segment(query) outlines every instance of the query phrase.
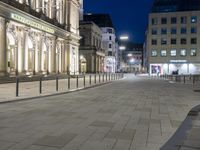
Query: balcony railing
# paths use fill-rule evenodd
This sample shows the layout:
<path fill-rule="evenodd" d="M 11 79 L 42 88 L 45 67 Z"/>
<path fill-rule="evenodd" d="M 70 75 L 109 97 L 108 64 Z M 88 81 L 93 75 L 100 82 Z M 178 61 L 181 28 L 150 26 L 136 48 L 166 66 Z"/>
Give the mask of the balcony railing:
<path fill-rule="evenodd" d="M 30 6 L 24 3 L 22 4 L 18 2 L 15 0 L 0 0 L 0 1 L 5 3 L 16 8 L 34 16 L 40 19 L 56 26 L 60 28 L 65 29 L 65 24 L 61 24 L 56 20 L 58 19 L 53 18 L 55 19 L 52 19 L 46 16 L 42 11 L 38 12 L 30 7 Z"/>

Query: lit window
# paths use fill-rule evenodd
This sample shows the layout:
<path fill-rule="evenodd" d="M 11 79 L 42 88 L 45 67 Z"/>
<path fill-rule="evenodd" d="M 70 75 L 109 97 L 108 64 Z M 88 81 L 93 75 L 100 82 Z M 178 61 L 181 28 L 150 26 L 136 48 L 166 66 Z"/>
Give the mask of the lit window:
<path fill-rule="evenodd" d="M 174 49 L 172 49 L 170 53 L 171 56 L 176 56 L 176 50 Z"/>
<path fill-rule="evenodd" d="M 191 54 L 189 55 L 193 56 L 197 56 L 197 50 L 195 49 L 191 49 Z"/>
<path fill-rule="evenodd" d="M 152 55 L 153 57 L 157 56 L 157 50 L 152 50 Z"/>
<path fill-rule="evenodd" d="M 186 49 L 181 49 L 180 54 L 180 56 L 186 56 Z"/>
<path fill-rule="evenodd" d="M 192 16 L 191 19 L 191 23 L 197 23 L 197 16 Z"/>
<path fill-rule="evenodd" d="M 161 50 L 161 55 L 162 57 L 167 56 L 167 51 L 165 50 Z"/>

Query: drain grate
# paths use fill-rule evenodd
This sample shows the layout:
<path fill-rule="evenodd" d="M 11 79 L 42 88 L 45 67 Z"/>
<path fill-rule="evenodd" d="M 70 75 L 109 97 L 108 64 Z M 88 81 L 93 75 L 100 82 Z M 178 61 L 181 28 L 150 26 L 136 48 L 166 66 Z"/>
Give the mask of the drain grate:
<path fill-rule="evenodd" d="M 195 92 L 200 92 L 200 89 L 196 90 L 193 91 Z"/>

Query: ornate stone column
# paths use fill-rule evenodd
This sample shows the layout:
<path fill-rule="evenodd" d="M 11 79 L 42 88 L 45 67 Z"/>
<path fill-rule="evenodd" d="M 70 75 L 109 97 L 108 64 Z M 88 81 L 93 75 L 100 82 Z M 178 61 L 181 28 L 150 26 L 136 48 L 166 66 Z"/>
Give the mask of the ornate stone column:
<path fill-rule="evenodd" d="M 44 62 L 43 57 L 44 59 L 44 54 L 43 50 L 44 50 L 45 39 L 45 35 L 41 35 L 40 40 L 40 44 L 39 48 L 40 46 L 39 51 L 39 55 L 40 53 L 39 60 L 39 72 L 41 72 L 41 74 L 44 70 Z"/>
<path fill-rule="evenodd" d="M 27 73 L 28 69 L 28 44 L 29 30 L 28 28 L 25 28 L 24 33 L 24 41 L 23 42 L 24 44 L 23 49 L 24 47 L 23 51 L 24 49 L 23 55 L 24 53 L 22 60 L 23 58 L 23 72 L 26 73 Z"/>
<path fill-rule="evenodd" d="M 51 72 L 54 73 L 56 72 L 56 37 L 53 37 L 52 40 L 51 53 Z"/>
<path fill-rule="evenodd" d="M 59 59 L 62 59 L 60 60 L 61 62 L 60 66 L 61 64 L 60 69 L 61 67 L 60 71 L 63 73 L 64 73 L 68 71 L 67 69 L 68 61 L 67 63 L 68 56 L 67 49 L 66 45 L 64 41 L 62 41 L 61 46 L 60 54 Z"/>
<path fill-rule="evenodd" d="M 0 43 L 0 76 L 2 76 L 6 75 L 7 65 L 7 54 L 6 41 L 7 37 L 6 39 L 6 23 L 5 19 L 0 17 L 0 40 L 1 38 Z"/>

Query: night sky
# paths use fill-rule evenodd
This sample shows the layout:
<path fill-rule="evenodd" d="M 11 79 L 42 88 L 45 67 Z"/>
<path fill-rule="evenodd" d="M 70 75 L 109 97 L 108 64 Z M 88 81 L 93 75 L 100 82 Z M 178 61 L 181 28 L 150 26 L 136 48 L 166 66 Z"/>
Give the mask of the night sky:
<path fill-rule="evenodd" d="M 138 42 L 143 42 L 144 40 L 144 36 L 145 30 L 147 26 L 148 16 L 148 14 L 150 11 L 152 3 L 153 0 L 84 0 L 84 12 L 87 13 L 109 13 L 111 16 L 118 36 L 121 34 L 128 34 L 130 38 L 131 41 L 135 43 Z"/>

